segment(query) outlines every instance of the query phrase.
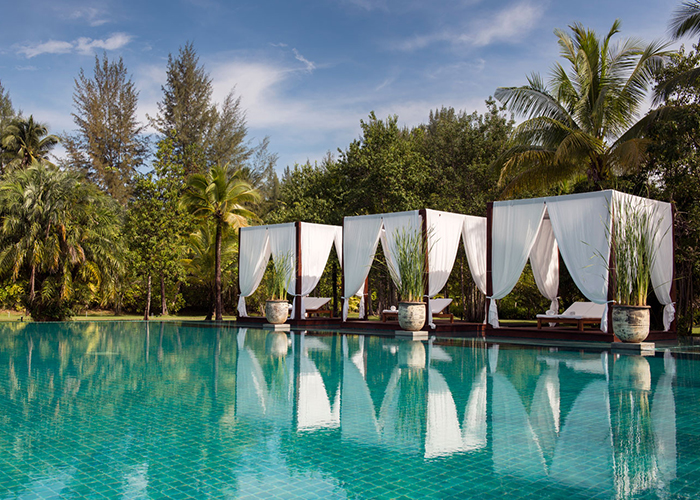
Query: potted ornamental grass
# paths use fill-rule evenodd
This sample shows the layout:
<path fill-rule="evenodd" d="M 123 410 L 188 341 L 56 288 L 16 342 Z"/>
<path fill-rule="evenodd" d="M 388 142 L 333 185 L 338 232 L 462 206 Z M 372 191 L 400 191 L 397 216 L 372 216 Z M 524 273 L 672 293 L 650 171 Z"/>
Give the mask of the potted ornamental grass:
<path fill-rule="evenodd" d="M 395 231 L 395 248 L 394 263 L 390 262 L 389 268 L 393 281 L 396 283 L 400 299 L 398 313 L 399 323 L 402 329 L 409 331 L 418 331 L 423 328 L 426 318 L 426 305 L 422 300 L 425 290 L 426 276 L 425 247 L 421 231 L 404 229 Z"/>
<path fill-rule="evenodd" d="M 614 272 L 613 287 L 612 325 L 614 333 L 622 342 L 642 343 L 648 335 L 650 323 L 650 308 L 647 304 L 647 298 L 651 283 L 651 271 L 655 258 L 654 236 L 659 230 L 661 221 L 657 218 L 654 210 L 640 203 L 631 203 L 615 202 L 613 206 L 611 249 L 613 253 L 613 268 Z"/>
<path fill-rule="evenodd" d="M 287 289 L 291 279 L 292 265 L 292 259 L 287 256 L 282 256 L 277 259 L 273 259 L 271 269 L 271 273 L 267 282 L 267 294 L 268 298 L 265 305 L 265 314 L 267 321 L 271 324 L 281 324 L 287 321 L 289 310 L 289 304 L 287 300 Z"/>

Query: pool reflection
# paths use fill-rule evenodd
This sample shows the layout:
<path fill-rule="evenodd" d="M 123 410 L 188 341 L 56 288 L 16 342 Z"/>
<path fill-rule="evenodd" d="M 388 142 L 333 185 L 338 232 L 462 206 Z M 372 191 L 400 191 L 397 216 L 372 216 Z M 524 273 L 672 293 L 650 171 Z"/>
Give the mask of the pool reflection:
<path fill-rule="evenodd" d="M 51 490 L 67 496 L 95 493 L 89 485 L 102 481 L 120 496 L 166 496 L 173 483 L 173 467 L 187 475 L 188 483 L 179 490 L 190 496 L 259 496 L 274 487 L 312 489 L 328 496 L 365 496 L 369 484 L 387 484 L 387 491 L 366 496 L 441 496 L 483 493 L 470 478 L 476 470 L 493 491 L 503 493 L 532 485 L 555 496 L 618 498 L 670 494 L 679 475 L 676 406 L 677 360 L 668 352 L 661 358 L 519 348 L 472 342 L 420 342 L 351 335 L 270 332 L 244 329 L 193 329 L 171 326 L 110 326 L 93 324 L 40 330 L 35 326 L 5 328 L 0 355 L 2 430 L 0 444 L 0 493 L 5 498 Z M 431 480 L 446 467 L 453 472 L 452 485 Z M 402 468 L 423 471 L 425 477 L 403 478 Z M 381 480 L 369 473 L 383 467 Z M 358 469 L 369 475 L 359 479 Z"/>

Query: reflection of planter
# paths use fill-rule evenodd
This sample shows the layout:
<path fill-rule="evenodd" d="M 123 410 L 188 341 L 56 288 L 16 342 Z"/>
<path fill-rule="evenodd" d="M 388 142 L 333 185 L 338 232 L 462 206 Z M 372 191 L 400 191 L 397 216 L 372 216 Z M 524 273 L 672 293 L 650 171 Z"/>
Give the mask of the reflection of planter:
<path fill-rule="evenodd" d="M 651 379 L 650 366 L 647 360 L 641 356 L 622 356 L 614 363 L 613 374 L 613 379 L 614 387 L 619 390 L 644 391 L 651 391 Z"/>
<path fill-rule="evenodd" d="M 426 305 L 422 302 L 399 302 L 398 317 L 399 323 L 402 329 L 408 331 L 418 331 L 422 329 L 425 323 L 426 317 Z"/>
<path fill-rule="evenodd" d="M 289 344 L 287 334 L 278 332 L 276 333 L 268 333 L 266 337 L 265 346 L 267 354 L 276 357 L 283 357 L 287 355 Z"/>
<path fill-rule="evenodd" d="M 622 342 L 639 343 L 644 341 L 647 337 L 649 333 L 650 321 L 650 306 L 612 305 L 612 320 L 613 332 Z"/>
<path fill-rule="evenodd" d="M 287 300 L 267 300 L 265 307 L 265 314 L 267 321 L 271 324 L 282 324 L 288 319 L 288 310 L 289 306 Z"/>
<path fill-rule="evenodd" d="M 399 345 L 398 360 L 399 367 L 404 368 L 422 369 L 425 368 L 426 358 L 425 348 L 422 342 L 416 341 L 404 341 Z"/>

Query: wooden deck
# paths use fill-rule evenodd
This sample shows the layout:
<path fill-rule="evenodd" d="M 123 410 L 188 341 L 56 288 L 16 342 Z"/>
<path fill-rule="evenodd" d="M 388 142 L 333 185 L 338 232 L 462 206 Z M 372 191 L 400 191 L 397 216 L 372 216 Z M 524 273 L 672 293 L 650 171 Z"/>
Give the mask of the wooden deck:
<path fill-rule="evenodd" d="M 468 338 L 486 338 L 495 339 L 500 338 L 541 340 L 595 342 L 608 343 L 620 341 L 612 333 L 605 333 L 598 329 L 590 328 L 579 331 L 576 326 L 570 326 L 544 327 L 539 330 L 536 326 L 524 325 L 503 326 L 497 329 L 481 323 L 473 323 L 456 320 L 452 323 L 444 320 L 435 320 L 436 328 L 430 332 L 441 337 Z M 369 333 L 373 331 L 384 335 L 400 329 L 398 322 L 394 321 L 361 320 L 353 319 L 343 322 L 339 318 L 317 317 L 298 320 L 288 320 L 293 329 L 306 329 L 365 331 Z M 651 342 L 677 340 L 676 332 L 651 331 L 647 340 Z M 260 326 L 268 321 L 263 317 L 248 317 L 235 323 L 244 326 Z"/>

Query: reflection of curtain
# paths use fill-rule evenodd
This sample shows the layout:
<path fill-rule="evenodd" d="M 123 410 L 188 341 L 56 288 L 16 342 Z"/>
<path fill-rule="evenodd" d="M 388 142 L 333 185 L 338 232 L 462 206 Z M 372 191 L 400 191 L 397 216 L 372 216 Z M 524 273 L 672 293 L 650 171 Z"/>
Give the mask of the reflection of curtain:
<path fill-rule="evenodd" d="M 516 201 L 495 202 L 493 206 L 492 237 L 491 251 L 492 255 L 492 274 L 493 294 L 490 298 L 488 317 L 488 323 L 495 328 L 499 327 L 496 300 L 505 297 L 517 283 L 525 265 L 540 228 L 545 209 L 544 202 L 537 203 Z"/>
<path fill-rule="evenodd" d="M 378 245 L 382 223 L 381 215 L 367 216 L 348 217 L 344 218 L 343 242 L 343 266 L 344 284 L 343 321 L 347 321 L 349 302 L 349 298 L 361 290 L 367 277 Z"/>
<path fill-rule="evenodd" d="M 462 437 L 456 408 L 452 394 L 443 376 L 435 368 L 429 368 L 428 373 L 428 391 L 425 448 L 425 458 L 430 458 L 449 455 L 462 450 Z"/>
<path fill-rule="evenodd" d="M 606 382 L 601 380 L 591 382 L 581 391 L 574 403 L 563 426 L 555 451 L 550 474 L 551 479 L 560 485 L 585 490 L 590 498 L 597 495 L 608 497 L 613 490 L 613 451 L 608 386 Z M 582 474 L 580 469 L 573 464 L 586 464 L 586 473 Z"/>
<path fill-rule="evenodd" d="M 242 317 L 247 317 L 245 297 L 252 295 L 258 287 L 264 274 L 270 255 L 270 248 L 268 232 L 266 226 L 259 227 L 241 228 L 240 233 L 239 264 L 239 284 L 240 292 L 238 306 L 238 314 Z"/>
<path fill-rule="evenodd" d="M 343 380 L 340 409 L 341 413 L 341 440 L 350 441 L 363 445 L 375 446 L 379 444 L 379 432 L 374 405 L 366 382 L 357 364 L 350 359 L 344 357 L 343 364 Z"/>
<path fill-rule="evenodd" d="M 247 420 L 251 422 L 257 422 L 262 421 L 265 417 L 267 412 L 268 394 L 266 382 L 263 373 L 262 369 L 253 351 L 249 348 L 244 347 L 238 350 L 238 357 L 236 371 L 236 414 L 238 418 Z"/>
<path fill-rule="evenodd" d="M 485 366 L 474 379 L 465 412 L 463 427 L 463 450 L 468 451 L 484 448 L 487 443 L 487 370 Z"/>
<path fill-rule="evenodd" d="M 542 295 L 551 301 L 550 309 L 554 314 L 558 314 L 559 310 L 558 299 L 557 300 L 559 281 L 559 261 L 558 246 L 553 233 L 550 219 L 544 219 L 530 254 L 531 267 L 538 289 Z"/>
<path fill-rule="evenodd" d="M 333 243 L 338 249 L 338 245 L 342 240 L 342 227 L 307 223 L 301 223 L 301 268 L 302 272 L 301 283 L 301 297 L 307 296 L 316 288 L 326 266 Z M 304 301 L 302 299 L 301 318 L 305 317 Z M 292 319 L 295 318 L 296 307 L 292 308 Z M 296 303 L 297 296 L 293 299 Z"/>
<path fill-rule="evenodd" d="M 507 474 L 533 481 L 541 480 L 546 478 L 545 461 L 535 435 L 530 424 L 527 413 L 516 390 L 507 378 L 496 372 L 492 377 L 493 381 L 492 408 L 492 441 L 494 472 L 498 474 Z"/>
<path fill-rule="evenodd" d="M 535 390 L 530 415 L 530 421 L 545 459 L 552 460 L 560 424 L 560 390 L 557 364 L 548 368 L 543 374 L 539 376 Z"/>
<path fill-rule="evenodd" d="M 298 431 L 306 431 L 321 428 L 333 428 L 339 426 L 339 416 L 337 412 L 337 405 L 331 406 L 323 379 L 314 362 L 302 353 L 300 357 L 298 387 L 298 406 L 297 411 Z"/>
<path fill-rule="evenodd" d="M 428 251 L 428 304 L 427 308 L 428 314 L 428 324 L 433 328 L 435 327 L 432 316 L 432 310 L 430 306 L 430 299 L 439 293 L 444 287 L 448 280 L 454 265 L 464 222 L 464 215 L 426 209 L 426 225 L 428 232 L 428 239 L 427 243 Z"/>
<path fill-rule="evenodd" d="M 422 441 L 420 420 L 424 418 L 420 405 L 407 403 L 407 401 L 414 403 L 421 397 L 425 397 L 425 393 L 414 393 L 415 388 L 408 384 L 410 374 L 404 373 L 404 370 L 397 367 L 393 371 L 386 389 L 380 410 L 379 423 L 382 444 L 387 448 L 402 453 L 420 453 L 422 445 Z"/>
<path fill-rule="evenodd" d="M 607 268 L 610 251 L 606 230 L 610 225 L 610 216 L 609 209 L 611 198 L 611 191 L 597 192 L 546 198 L 547 207 L 553 231 L 558 244 L 561 256 L 575 284 L 588 300 L 600 304 L 607 304 L 608 283 L 608 272 Z M 607 306 L 601 320 L 601 330 L 607 331 Z"/>
<path fill-rule="evenodd" d="M 667 350 L 664 357 L 665 372 L 657 383 L 653 398 L 651 414 L 658 468 L 663 482 L 667 485 L 676 478 L 677 473 L 676 422 L 676 416 L 675 401 L 673 391 L 673 380 L 675 376 L 675 360 Z"/>

